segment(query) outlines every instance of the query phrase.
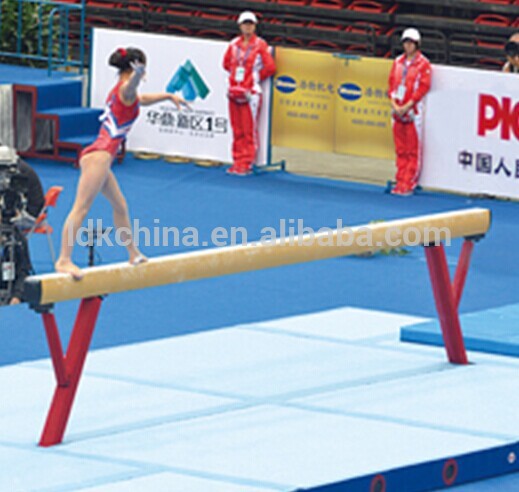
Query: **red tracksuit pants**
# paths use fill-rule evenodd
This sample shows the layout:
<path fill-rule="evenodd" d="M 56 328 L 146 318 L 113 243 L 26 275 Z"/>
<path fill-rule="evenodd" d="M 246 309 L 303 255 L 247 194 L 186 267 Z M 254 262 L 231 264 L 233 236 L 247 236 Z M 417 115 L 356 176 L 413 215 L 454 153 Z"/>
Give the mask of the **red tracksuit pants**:
<path fill-rule="evenodd" d="M 414 122 L 403 122 L 393 118 L 393 131 L 396 155 L 396 165 L 397 169 L 396 176 L 396 187 L 400 190 L 407 191 L 412 190 L 416 187 L 421 169 L 421 144 L 419 126 Z"/>
<path fill-rule="evenodd" d="M 248 102 L 244 103 L 237 103 L 231 100 L 229 102 L 229 112 L 233 135 L 232 153 L 234 166 L 242 170 L 249 170 L 255 162 L 257 153 L 259 147 L 258 124 L 259 116 L 261 105 L 261 94 L 253 94 Z"/>

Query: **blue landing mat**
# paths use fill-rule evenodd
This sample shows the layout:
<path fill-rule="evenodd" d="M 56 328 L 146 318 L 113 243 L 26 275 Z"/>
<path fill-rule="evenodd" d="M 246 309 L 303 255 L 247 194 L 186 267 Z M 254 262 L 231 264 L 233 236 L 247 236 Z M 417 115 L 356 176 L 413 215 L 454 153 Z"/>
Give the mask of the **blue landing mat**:
<path fill-rule="evenodd" d="M 466 348 L 470 350 L 509 356 L 519 357 L 519 304 L 515 304 L 498 308 L 465 314 L 460 317 Z M 401 340 L 429 345 L 442 346 L 443 342 L 440 327 L 438 321 L 431 321 L 409 326 L 401 329 Z"/>
<path fill-rule="evenodd" d="M 301 489 L 296 492 L 343 492 L 359 492 L 379 490 L 398 491 L 425 490 L 444 490 L 454 484 L 464 484 L 454 488 L 459 491 L 490 490 L 511 491 L 517 488 L 507 488 L 507 483 L 512 487 L 517 487 L 517 465 L 514 457 L 519 449 L 519 442 L 509 445 L 445 459 L 422 463 L 411 466 L 382 473 L 353 479 L 309 489 Z M 499 477 L 477 483 L 473 483 L 492 475 Z M 490 488 L 485 487 L 486 482 Z"/>
<path fill-rule="evenodd" d="M 215 331 L 91 352 L 64 445 L 40 451 L 33 444 L 39 433 L 52 388 L 52 373 L 48 360 L 0 368 L 0 393 L 7 395 L 0 411 L 0 490 L 11 490 L 13 481 L 21 491 L 60 492 L 89 488 L 93 492 L 137 491 L 242 492 L 308 491 L 331 492 L 381 490 L 372 485 L 376 475 L 383 475 L 388 492 L 421 492 L 442 486 L 442 470 L 454 484 L 519 471 L 518 446 L 519 360 L 473 353 L 475 363 L 467 366 L 448 366 L 442 349 L 427 350 L 398 342 L 399 327 L 417 319 L 367 310 L 344 308 L 336 310 L 231 327 Z M 457 463 L 448 474 L 448 465 L 454 458 Z"/>

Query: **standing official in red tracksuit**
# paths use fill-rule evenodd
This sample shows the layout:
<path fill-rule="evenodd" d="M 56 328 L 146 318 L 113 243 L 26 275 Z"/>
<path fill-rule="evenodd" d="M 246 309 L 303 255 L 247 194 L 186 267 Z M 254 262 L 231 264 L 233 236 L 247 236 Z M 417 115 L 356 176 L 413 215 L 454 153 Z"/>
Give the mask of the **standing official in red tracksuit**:
<path fill-rule="evenodd" d="M 404 53 L 394 61 L 389 78 L 389 96 L 391 101 L 393 130 L 396 154 L 396 186 L 391 193 L 404 196 L 411 195 L 416 187 L 421 169 L 421 145 L 424 110 L 423 98 L 428 93 L 431 83 L 431 65 L 429 61 L 420 51 L 421 35 L 415 28 L 410 28 L 403 31 L 402 38 Z"/>
<path fill-rule="evenodd" d="M 223 67 L 229 74 L 229 87 L 228 91 L 230 118 L 233 134 L 233 144 L 232 148 L 233 164 L 228 173 L 242 176 L 250 174 L 255 161 L 259 143 L 258 136 L 258 121 L 262 100 L 261 87 L 259 83 L 275 74 L 275 64 L 266 42 L 255 34 L 257 19 L 254 13 L 247 11 L 241 13 L 238 19 L 241 35 L 232 40 L 224 56 Z"/>

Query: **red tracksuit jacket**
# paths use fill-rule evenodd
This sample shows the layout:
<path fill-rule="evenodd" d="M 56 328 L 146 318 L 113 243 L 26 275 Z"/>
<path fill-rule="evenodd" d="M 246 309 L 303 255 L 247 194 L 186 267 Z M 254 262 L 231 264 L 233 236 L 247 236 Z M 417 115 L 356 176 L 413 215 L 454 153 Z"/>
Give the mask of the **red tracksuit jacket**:
<path fill-rule="evenodd" d="M 388 88 L 389 97 L 393 99 L 401 106 L 411 100 L 414 102 L 413 111 L 419 111 L 417 105 L 429 91 L 431 84 L 431 65 L 428 59 L 419 51 L 414 59 L 409 63 L 406 64 L 406 56 L 403 54 L 396 58 L 392 67 L 389 78 L 389 90 Z M 398 98 L 398 88 L 404 81 L 405 93 L 403 98 Z"/>
<path fill-rule="evenodd" d="M 269 52 L 267 42 L 254 34 L 251 38 L 247 47 L 243 47 L 243 39 L 241 35 L 231 41 L 224 57 L 223 66 L 225 70 L 229 72 L 229 87 L 240 86 L 253 93 L 261 93 L 260 82 L 275 74 L 275 63 Z M 237 82 L 235 77 L 237 68 L 241 65 L 245 68 L 244 78 L 242 82 Z"/>

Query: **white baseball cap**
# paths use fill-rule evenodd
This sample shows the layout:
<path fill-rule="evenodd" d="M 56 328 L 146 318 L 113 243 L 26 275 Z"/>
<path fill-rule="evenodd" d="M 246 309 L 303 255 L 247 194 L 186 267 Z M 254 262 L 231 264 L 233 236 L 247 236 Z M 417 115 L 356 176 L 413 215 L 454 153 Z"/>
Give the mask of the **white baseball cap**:
<path fill-rule="evenodd" d="M 247 21 L 253 22 L 254 24 L 258 24 L 258 20 L 256 16 L 253 12 L 249 11 L 244 11 L 239 15 L 237 23 L 240 24 Z"/>
<path fill-rule="evenodd" d="M 406 28 L 402 34 L 401 39 L 402 41 L 406 40 L 410 40 L 415 42 L 420 44 L 421 38 L 420 32 L 417 29 L 413 28 Z"/>

